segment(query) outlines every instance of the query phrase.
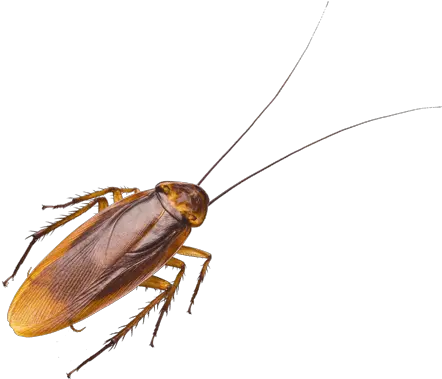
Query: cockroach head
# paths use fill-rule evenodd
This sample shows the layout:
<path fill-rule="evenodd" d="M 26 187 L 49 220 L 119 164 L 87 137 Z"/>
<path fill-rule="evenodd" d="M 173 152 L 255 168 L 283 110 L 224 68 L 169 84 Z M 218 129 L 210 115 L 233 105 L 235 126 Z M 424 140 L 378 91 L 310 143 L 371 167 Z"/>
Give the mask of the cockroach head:
<path fill-rule="evenodd" d="M 164 208 L 175 217 L 184 218 L 189 222 L 192 227 L 197 227 L 202 224 L 206 216 L 209 203 L 209 197 L 203 189 L 197 185 L 180 182 L 161 182 L 156 186 L 155 190 Z"/>

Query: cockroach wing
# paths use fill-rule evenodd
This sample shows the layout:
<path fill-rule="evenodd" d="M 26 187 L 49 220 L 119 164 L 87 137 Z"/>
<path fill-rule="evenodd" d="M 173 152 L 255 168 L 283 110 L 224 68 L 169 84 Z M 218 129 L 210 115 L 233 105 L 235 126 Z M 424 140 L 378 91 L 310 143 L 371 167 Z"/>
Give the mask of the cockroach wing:
<path fill-rule="evenodd" d="M 93 217 L 78 228 L 57 246 L 35 269 L 27 278 L 15 296 L 8 312 L 8 320 L 16 334 L 29 337 L 43 335 L 60 330 L 89 316 L 124 296 L 157 271 L 170 259 L 182 245 L 190 233 L 190 227 L 185 223 L 177 221 L 163 208 L 154 191 L 149 190 L 132 195 L 107 208 Z"/>

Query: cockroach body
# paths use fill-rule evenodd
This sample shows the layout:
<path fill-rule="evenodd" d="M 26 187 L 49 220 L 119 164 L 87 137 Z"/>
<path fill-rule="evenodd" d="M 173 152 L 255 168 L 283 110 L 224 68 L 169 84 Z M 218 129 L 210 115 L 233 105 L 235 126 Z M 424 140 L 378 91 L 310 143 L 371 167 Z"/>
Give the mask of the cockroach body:
<path fill-rule="evenodd" d="M 198 184 L 175 182 L 161 182 L 153 190 L 141 191 L 136 188 L 123 188 L 111 187 L 73 198 L 69 203 L 42 208 L 62 208 L 88 201 L 88 203 L 60 220 L 32 234 L 30 243 L 11 276 L 2 283 L 6 286 L 16 274 L 33 246 L 39 239 L 98 205 L 99 212 L 79 227 L 67 237 L 30 273 L 12 301 L 8 314 L 8 321 L 16 334 L 27 337 L 41 336 L 69 327 L 76 331 L 74 325 L 116 301 L 138 287 L 152 288 L 163 291 L 124 327 L 105 343 L 104 347 L 70 372 L 68 376 L 105 351 L 113 347 L 147 315 L 156 306 L 162 304 L 151 342 L 152 347 L 162 319 L 169 309 L 185 271 L 185 264 L 175 256 L 180 255 L 203 258 L 204 262 L 188 309 L 189 313 L 206 274 L 211 257 L 210 253 L 183 245 L 194 227 L 198 227 L 204 222 L 209 206 L 240 184 L 286 158 L 334 135 L 366 123 L 418 110 L 442 107 L 438 106 L 417 108 L 379 117 L 347 127 L 309 144 L 277 160 L 243 179 L 210 201 L 208 195 L 201 186 L 202 182 L 229 152 L 239 142 L 277 97 L 307 50 L 319 24 L 295 66 L 275 96 L 249 127 L 203 177 Z M 165 265 L 180 269 L 174 281 L 169 282 L 154 275 Z M 113 193 L 114 204 L 110 205 L 104 195 Z M 122 194 L 131 194 L 124 198 Z"/>
<path fill-rule="evenodd" d="M 166 182 L 157 185 L 155 189 L 136 193 L 117 202 L 111 206 L 104 208 L 61 242 L 29 275 L 14 298 L 8 313 L 8 320 L 16 334 L 27 337 L 33 337 L 55 332 L 82 320 L 120 298 L 144 282 L 146 287 L 151 287 L 150 278 L 172 258 L 180 249 L 190 233 L 191 227 L 196 227 L 201 225 L 206 215 L 208 204 L 208 195 L 199 187 L 193 184 Z M 31 243 L 43 235 L 36 233 Z M 118 193 L 120 189 L 113 189 L 114 193 Z M 49 232 L 47 227 L 43 233 Z"/>

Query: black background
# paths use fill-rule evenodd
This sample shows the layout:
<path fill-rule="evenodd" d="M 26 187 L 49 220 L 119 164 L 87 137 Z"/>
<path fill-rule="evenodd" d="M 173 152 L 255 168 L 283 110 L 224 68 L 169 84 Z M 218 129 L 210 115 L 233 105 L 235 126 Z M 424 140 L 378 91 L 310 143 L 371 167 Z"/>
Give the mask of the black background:
<path fill-rule="evenodd" d="M 217 247 L 217 270 L 209 275 L 209 288 L 201 291 L 201 309 L 187 322 L 179 311 L 169 315 L 169 329 L 161 329 L 161 354 L 146 354 L 137 344 L 123 345 L 119 353 L 107 353 L 96 369 L 81 371 L 91 377 L 153 375 L 156 370 L 168 375 L 194 374 L 208 375 L 222 367 L 233 372 L 266 366 L 278 371 L 289 361 L 295 371 L 308 361 L 315 367 L 328 361 L 375 362 L 409 355 L 432 354 L 424 338 L 433 332 L 432 288 L 437 236 L 438 175 L 440 112 L 409 114 L 409 121 L 380 121 L 375 129 L 361 129 L 297 160 L 233 194 L 233 200 L 218 203 L 210 212 L 209 233 L 194 233 L 201 247 Z M 247 114 L 280 84 L 280 73 L 296 61 L 296 50 L 304 45 L 304 33 L 312 30 L 312 16 L 319 17 L 319 1 L 298 1 L 291 7 L 275 3 L 249 8 L 222 4 L 210 6 L 180 5 L 139 9 L 21 9 L 11 14 L 10 43 L 5 49 L 8 62 L 6 116 L 3 126 L 4 241 L 1 271 L 15 259 L 15 249 L 23 246 L 23 224 L 38 223 L 40 199 L 62 199 L 65 191 L 80 191 L 80 183 L 150 183 L 152 176 L 168 174 L 197 176 L 247 123 Z M 274 151 L 288 151 L 288 144 L 301 144 L 305 135 L 319 136 L 325 128 L 342 128 L 344 120 L 366 119 L 368 112 L 397 112 L 400 104 L 441 103 L 437 16 L 429 2 L 387 9 L 376 3 L 354 2 L 331 9 L 320 31 L 320 39 L 313 42 L 313 54 L 305 59 L 305 71 L 289 84 L 289 94 L 265 116 L 265 126 L 208 181 L 209 191 L 218 193 L 233 177 L 247 175 L 247 167 L 261 167 Z M 2 360 L 5 364 L 36 373 L 37 377 L 61 377 L 87 343 L 88 351 L 95 351 L 97 338 L 42 338 L 40 345 L 18 345 L 2 329 Z M 141 343 L 151 330 L 137 330 L 136 339 Z M 3 290 L 2 311 L 7 310 L 6 290 Z M 110 317 L 101 327 L 112 326 Z"/>

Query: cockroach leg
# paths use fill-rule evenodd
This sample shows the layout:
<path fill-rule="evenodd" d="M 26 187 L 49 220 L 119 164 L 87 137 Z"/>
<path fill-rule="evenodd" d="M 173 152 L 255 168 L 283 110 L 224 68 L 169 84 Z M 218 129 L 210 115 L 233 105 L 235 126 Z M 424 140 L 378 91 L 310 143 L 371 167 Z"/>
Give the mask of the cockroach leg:
<path fill-rule="evenodd" d="M 119 202 L 117 201 L 123 200 L 123 195 L 120 190 L 116 190 L 114 193 L 114 203 Z"/>
<path fill-rule="evenodd" d="M 123 340 L 127 333 L 132 332 L 139 322 L 145 318 L 154 307 L 159 305 L 172 291 L 173 285 L 167 281 L 158 277 L 152 276 L 140 285 L 144 287 L 153 288 L 162 290 L 164 291 L 160 294 L 152 301 L 121 330 L 113 335 L 115 336 L 105 341 L 105 346 L 96 353 L 84 361 L 77 368 L 66 374 L 69 379 L 73 373 L 95 358 L 108 349 L 115 347 L 122 338 Z"/>
<path fill-rule="evenodd" d="M 70 327 L 73 331 L 78 333 L 83 331 L 86 327 L 84 327 L 81 329 L 76 329 L 71 323 Z"/>
<path fill-rule="evenodd" d="M 32 238 L 25 252 L 18 263 L 11 276 L 4 281 L 3 282 L 3 286 L 7 286 L 9 281 L 14 278 L 30 251 L 33 245 L 41 238 L 52 232 L 61 226 L 78 217 L 86 212 L 90 209 L 96 204 L 99 203 L 99 210 L 104 209 L 107 205 L 107 199 L 102 197 L 94 199 L 84 206 L 65 216 L 59 220 L 49 225 L 34 233 L 27 238 Z"/>
<path fill-rule="evenodd" d="M 105 209 L 109 206 L 109 204 L 106 198 L 102 197 L 98 197 L 100 198 L 97 198 L 98 202 L 98 212 L 100 212 Z"/>
<path fill-rule="evenodd" d="M 178 250 L 177 254 L 188 256 L 201 258 L 205 258 L 206 260 L 203 265 L 201 271 L 199 275 L 197 284 L 193 294 L 191 300 L 188 310 L 188 313 L 191 314 L 191 308 L 193 304 L 199 290 L 200 285 L 203 281 L 207 272 L 212 256 L 210 253 L 203 251 L 199 249 L 183 246 Z"/>
<path fill-rule="evenodd" d="M 152 288 L 156 290 L 160 290 L 164 291 L 168 290 L 171 285 L 168 281 L 155 276 L 152 276 L 139 285 L 139 287 Z"/>
<path fill-rule="evenodd" d="M 50 208 L 54 209 L 59 208 L 64 208 L 84 201 L 93 199 L 97 197 L 103 196 L 111 192 L 113 193 L 113 199 L 115 203 L 123 199 L 122 193 L 132 193 L 130 192 L 138 193 L 140 190 L 137 188 L 125 188 L 109 187 L 104 189 L 92 192 L 82 196 L 78 196 L 72 199 L 71 201 L 64 204 L 54 205 L 56 206 L 48 205 L 42 205 L 42 209 Z"/>
<path fill-rule="evenodd" d="M 185 263 L 178 259 L 172 257 L 166 264 L 166 266 L 174 267 L 180 269 L 169 291 L 168 290 L 168 295 L 164 304 L 160 311 L 160 314 L 154 330 L 152 338 L 150 344 L 151 347 L 155 347 L 154 346 L 153 342 L 156 336 L 164 314 L 167 314 L 170 308 L 171 303 L 178 288 L 181 280 L 184 275 L 185 269 Z"/>

